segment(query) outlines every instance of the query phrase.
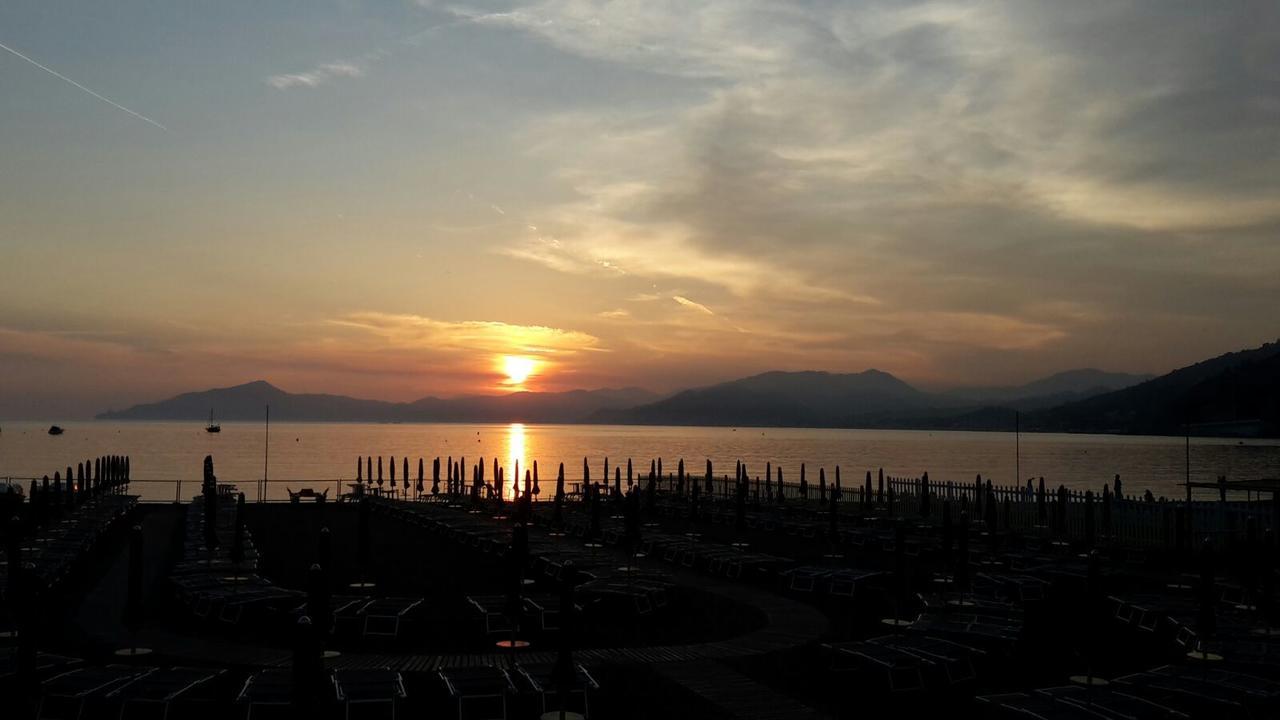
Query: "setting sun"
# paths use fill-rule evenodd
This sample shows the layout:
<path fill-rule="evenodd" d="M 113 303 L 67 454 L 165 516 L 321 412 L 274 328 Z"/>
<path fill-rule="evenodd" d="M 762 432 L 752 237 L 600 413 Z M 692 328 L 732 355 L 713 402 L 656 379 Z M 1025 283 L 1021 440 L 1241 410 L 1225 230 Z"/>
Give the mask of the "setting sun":
<path fill-rule="evenodd" d="M 521 386 L 533 373 L 537 364 L 533 358 L 521 356 L 504 355 L 501 360 L 502 370 L 507 376 L 506 385 Z"/>

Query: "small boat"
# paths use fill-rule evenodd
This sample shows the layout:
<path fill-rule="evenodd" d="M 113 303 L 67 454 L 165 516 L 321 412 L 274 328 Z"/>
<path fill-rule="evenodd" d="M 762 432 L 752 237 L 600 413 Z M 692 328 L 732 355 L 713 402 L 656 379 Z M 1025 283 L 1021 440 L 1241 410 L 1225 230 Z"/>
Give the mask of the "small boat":
<path fill-rule="evenodd" d="M 60 435 L 64 433 L 64 429 L 56 425 L 51 425 L 48 431 L 48 435 Z"/>
<path fill-rule="evenodd" d="M 215 424 L 213 420 L 213 412 L 211 408 L 210 413 L 209 422 L 205 429 L 209 433 L 220 433 L 221 429 L 219 424 Z"/>

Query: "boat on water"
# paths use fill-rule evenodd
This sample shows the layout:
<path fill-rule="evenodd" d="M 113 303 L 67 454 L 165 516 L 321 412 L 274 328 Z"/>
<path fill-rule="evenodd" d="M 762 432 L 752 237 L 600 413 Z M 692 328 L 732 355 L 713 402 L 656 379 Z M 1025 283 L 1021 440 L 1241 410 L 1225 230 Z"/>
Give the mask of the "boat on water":
<path fill-rule="evenodd" d="M 64 433 L 64 429 L 56 425 L 52 425 L 48 430 L 48 435 L 60 435 Z"/>
<path fill-rule="evenodd" d="M 213 420 L 213 412 L 211 408 L 210 413 L 209 422 L 205 429 L 209 433 L 219 433 L 221 430 L 220 425 L 215 423 Z"/>

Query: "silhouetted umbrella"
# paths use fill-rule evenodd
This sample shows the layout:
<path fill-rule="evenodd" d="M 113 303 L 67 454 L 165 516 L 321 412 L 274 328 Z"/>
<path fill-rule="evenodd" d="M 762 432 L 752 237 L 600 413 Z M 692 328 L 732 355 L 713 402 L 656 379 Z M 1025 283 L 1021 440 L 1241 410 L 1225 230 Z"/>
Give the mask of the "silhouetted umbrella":
<path fill-rule="evenodd" d="M 767 462 L 764 484 L 765 491 L 764 494 L 766 502 L 771 503 L 774 501 L 773 485 L 772 481 L 770 464 Z"/>
<path fill-rule="evenodd" d="M 585 493 L 586 488 L 590 486 L 590 477 L 589 464 L 587 458 L 583 457 L 583 484 L 582 486 Z"/>
<path fill-rule="evenodd" d="M 969 554 L 969 521 L 967 512 L 962 510 L 957 529 L 957 550 L 953 575 L 956 589 L 962 593 L 969 589 L 970 581 Z"/>
<path fill-rule="evenodd" d="M 565 487 L 564 464 L 560 463 L 559 465 L 554 495 L 553 520 L 553 524 L 558 527 L 563 524 L 563 505 L 565 498 Z"/>
<path fill-rule="evenodd" d="M 376 482 L 380 489 L 384 485 L 383 474 L 383 463 L 382 456 L 379 456 L 378 460 L 377 471 L 377 475 Z"/>
<path fill-rule="evenodd" d="M 782 467 L 777 467 L 777 503 L 780 505 L 784 504 L 785 500 L 784 485 L 782 475 Z"/>
<path fill-rule="evenodd" d="M 601 512 L 598 488 L 593 487 L 590 493 L 589 502 L 590 521 L 589 530 L 589 540 L 595 540 L 600 536 L 601 530 Z"/>
<path fill-rule="evenodd" d="M 834 491 L 827 494 L 828 510 L 828 521 L 829 525 L 828 530 L 829 541 L 833 543 L 836 541 L 838 534 L 838 499 L 837 495 Z M 824 469 L 820 468 L 820 482 L 824 482 Z"/>
<path fill-rule="evenodd" d="M 1038 525 L 1042 526 L 1047 525 L 1046 491 L 1044 478 L 1040 477 L 1036 496 Z"/>
<path fill-rule="evenodd" d="M 204 502 L 204 537 L 206 550 L 211 554 L 216 551 L 219 546 L 219 540 L 217 534 L 217 512 L 218 496 L 216 484 L 216 477 L 213 472 L 213 462 L 211 456 L 206 456 L 204 464 L 204 480 L 203 484 Z"/>
<path fill-rule="evenodd" d="M 1123 499 L 1123 494 L 1121 476 L 1118 474 L 1114 474 L 1114 491 L 1117 499 Z"/>
<path fill-rule="evenodd" d="M 233 532 L 232 544 L 230 552 L 230 559 L 235 570 L 235 577 L 239 577 L 240 566 L 244 561 L 244 515 L 245 497 L 243 492 L 237 494 Z"/>
<path fill-rule="evenodd" d="M 358 457 L 357 462 L 357 484 L 363 483 L 363 459 Z"/>
<path fill-rule="evenodd" d="M 312 717 L 319 697 L 323 666 L 321 653 L 322 649 L 312 622 L 308 616 L 304 615 L 298 618 L 293 630 L 292 647 L 292 717 Z"/>
<path fill-rule="evenodd" d="M 324 569 L 319 563 L 315 563 L 310 566 L 307 576 L 305 609 L 308 617 L 312 619 L 312 627 L 321 646 L 331 631 L 333 622 L 333 617 L 331 609 L 330 594 Z"/>
<path fill-rule="evenodd" d="M 144 575 L 143 531 L 140 525 L 135 525 L 130 529 L 129 538 L 129 558 L 127 594 L 124 621 L 125 627 L 129 630 L 131 649 L 137 650 L 134 638 L 141 625 L 144 613 L 143 581 Z"/>
<path fill-rule="evenodd" d="M 613 491 L 614 493 L 614 497 L 621 500 L 622 496 L 621 479 L 621 468 L 615 468 L 614 487 Z"/>
<path fill-rule="evenodd" d="M 440 458 L 436 457 L 433 461 L 432 481 L 431 494 L 434 496 L 439 494 L 440 466 Z M 453 494 L 453 490 L 451 486 L 448 489 L 450 494 Z"/>
<path fill-rule="evenodd" d="M 367 583 L 370 575 L 371 545 L 370 508 L 368 498 L 363 498 L 358 502 L 357 525 L 357 561 L 362 582 Z"/>
<path fill-rule="evenodd" d="M 374 479 L 372 456 L 366 456 L 366 468 L 365 479 L 366 483 L 373 483 Z"/>
<path fill-rule="evenodd" d="M 661 477 L 663 472 L 662 459 L 658 457 L 657 462 L 657 469 L 656 476 Z"/>
<path fill-rule="evenodd" d="M 678 461 L 677 478 L 677 487 L 682 492 L 685 480 L 685 467 L 683 457 Z"/>
<path fill-rule="evenodd" d="M 402 460 L 402 489 L 404 490 L 406 495 L 410 485 L 410 473 L 408 459 L 406 455 Z"/>
<path fill-rule="evenodd" d="M 806 471 L 805 464 L 802 462 L 800 469 L 799 480 L 800 494 L 803 499 L 808 499 L 808 485 L 806 477 Z"/>
<path fill-rule="evenodd" d="M 921 495 L 919 501 L 919 507 L 921 518 L 928 518 L 930 513 L 930 485 L 928 473 L 924 472 L 921 479 Z"/>
<path fill-rule="evenodd" d="M 1200 577 L 1198 589 L 1198 609 L 1196 621 L 1196 632 L 1203 652 L 1204 644 L 1216 633 L 1216 609 L 1217 595 L 1215 579 L 1215 563 L 1214 550 L 1210 539 L 1206 537 L 1202 542 L 1200 562 Z"/>
<path fill-rule="evenodd" d="M 627 464 L 626 480 L 627 488 L 630 489 L 633 485 L 633 469 L 632 460 L 628 457 Z M 651 471 L 650 476 L 657 474 Z"/>
<path fill-rule="evenodd" d="M 841 472 L 840 465 L 835 465 L 835 482 L 832 488 L 832 493 L 838 503 L 842 499 Z"/>
<path fill-rule="evenodd" d="M 425 471 L 424 460 L 421 456 L 419 459 L 417 473 L 415 488 L 416 495 L 420 496 L 424 493 L 425 487 Z"/>
<path fill-rule="evenodd" d="M 735 484 L 736 488 L 735 497 L 735 528 L 740 531 L 745 529 L 745 520 L 746 498 L 747 491 L 745 483 L 740 475 L 738 480 Z"/>
<path fill-rule="evenodd" d="M 1090 547 L 1094 544 L 1095 533 L 1094 504 L 1094 498 L 1092 490 L 1087 490 L 1085 494 L 1084 511 L 1085 537 L 1086 545 Z"/>
<path fill-rule="evenodd" d="M 332 534 L 329 527 L 325 526 L 320 529 L 318 535 L 316 557 L 316 561 L 325 572 L 328 577 L 332 577 L 335 570 L 333 559 L 332 540 Z"/>
<path fill-rule="evenodd" d="M 577 610 L 575 604 L 574 592 L 576 581 L 576 568 L 570 559 L 563 564 L 561 573 L 559 621 L 561 627 L 558 638 L 557 656 L 552 672 L 551 680 L 557 694 L 557 704 L 562 720 L 566 716 L 568 696 L 577 682 L 577 674 L 572 655 L 572 648 L 577 626 Z"/>
<path fill-rule="evenodd" d="M 863 497 L 864 505 L 870 506 L 874 501 L 872 479 L 870 470 L 867 470 L 865 474 Z"/>
<path fill-rule="evenodd" d="M 942 515 L 941 538 L 943 560 L 944 564 L 950 565 L 952 559 L 952 555 L 954 540 L 954 532 L 952 516 L 952 506 L 950 500 L 944 500 L 942 504 Z"/>
<path fill-rule="evenodd" d="M 538 468 L 537 460 L 535 460 L 532 467 L 533 475 L 533 482 L 531 492 L 536 499 L 540 494 L 540 490 Z"/>
<path fill-rule="evenodd" d="M 820 467 L 819 478 L 819 501 L 825 503 L 828 497 L 826 480 L 825 475 L 825 468 Z"/>
<path fill-rule="evenodd" d="M 1101 508 L 1101 524 L 1103 535 L 1110 535 L 1111 531 L 1111 515 L 1112 509 L 1111 507 L 1113 499 L 1108 486 L 1104 484 Z"/>
<path fill-rule="evenodd" d="M 396 464 L 393 456 L 391 456 L 388 464 L 390 489 L 394 494 L 396 487 Z"/>
<path fill-rule="evenodd" d="M 697 483 L 693 483 L 692 492 L 690 498 L 690 522 L 697 523 L 699 519 L 699 511 L 700 487 Z M 710 482 L 709 476 L 707 481 Z"/>
<path fill-rule="evenodd" d="M 712 462 L 709 458 L 706 460 L 705 473 L 705 490 L 708 495 L 709 496 L 713 494 L 713 467 Z"/>

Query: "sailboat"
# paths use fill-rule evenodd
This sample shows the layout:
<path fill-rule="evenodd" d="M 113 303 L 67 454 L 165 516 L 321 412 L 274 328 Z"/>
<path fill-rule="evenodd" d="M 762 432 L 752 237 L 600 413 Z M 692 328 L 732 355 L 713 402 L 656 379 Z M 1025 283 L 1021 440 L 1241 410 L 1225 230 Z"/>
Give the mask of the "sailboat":
<path fill-rule="evenodd" d="M 205 429 L 209 433 L 219 433 L 221 429 L 219 424 L 215 424 L 213 420 L 213 409 L 210 410 L 209 422 Z"/>

